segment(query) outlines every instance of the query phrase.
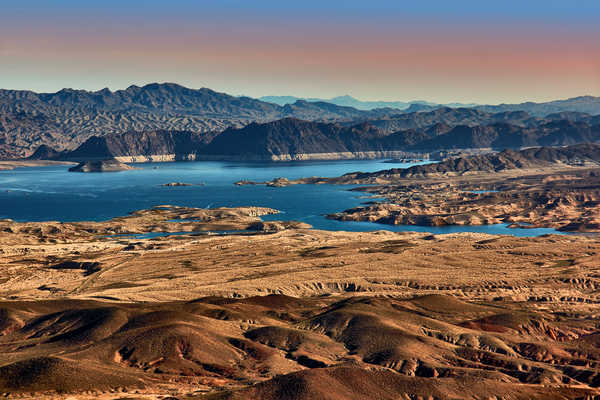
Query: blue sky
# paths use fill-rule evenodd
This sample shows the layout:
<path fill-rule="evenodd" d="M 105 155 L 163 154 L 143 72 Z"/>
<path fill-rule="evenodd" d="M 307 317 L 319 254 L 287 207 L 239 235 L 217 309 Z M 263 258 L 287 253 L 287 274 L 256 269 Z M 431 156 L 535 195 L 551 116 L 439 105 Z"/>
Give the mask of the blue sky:
<path fill-rule="evenodd" d="M 206 86 L 233 93 L 257 96 L 269 94 L 327 97 L 349 93 L 363 99 L 409 100 L 415 98 L 439 101 L 509 102 L 569 97 L 580 94 L 600 94 L 600 1 L 582 0 L 472 1 L 333 1 L 211 0 L 129 1 L 20 0 L 3 2 L 0 18 L 0 87 L 53 91 L 65 86 L 90 89 L 115 88 L 155 81 L 173 81 L 192 87 Z"/>

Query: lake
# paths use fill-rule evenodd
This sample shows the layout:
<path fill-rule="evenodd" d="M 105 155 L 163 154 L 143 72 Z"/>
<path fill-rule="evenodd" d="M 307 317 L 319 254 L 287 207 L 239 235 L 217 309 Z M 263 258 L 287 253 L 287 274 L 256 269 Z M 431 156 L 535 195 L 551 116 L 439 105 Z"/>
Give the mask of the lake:
<path fill-rule="evenodd" d="M 234 182 L 241 180 L 266 181 L 282 176 L 291 179 L 314 176 L 332 177 L 355 171 L 369 172 L 393 168 L 405 168 L 415 164 L 385 162 L 381 160 L 345 160 L 341 161 L 313 161 L 289 163 L 209 162 L 208 161 L 134 164 L 137 170 L 108 173 L 69 173 L 66 166 L 20 168 L 10 171 L 0 171 L 0 218 L 9 218 L 19 221 L 63 221 L 102 220 L 125 215 L 132 211 L 164 204 L 204 208 L 211 207 L 262 206 L 278 209 L 282 214 L 264 217 L 265 220 L 298 220 L 326 230 L 369 231 L 373 230 L 412 231 L 439 233 L 464 232 L 477 232 L 523 236 L 534 236 L 557 232 L 552 229 L 509 229 L 506 225 L 430 227 L 408 226 L 393 226 L 362 222 L 347 222 L 328 220 L 324 215 L 355 207 L 368 200 L 366 194 L 348 191 L 355 186 L 343 185 L 297 185 L 281 188 L 261 186 L 234 186 Z M 160 185 L 170 182 L 182 182 L 199 185 L 180 187 L 164 187 Z"/>

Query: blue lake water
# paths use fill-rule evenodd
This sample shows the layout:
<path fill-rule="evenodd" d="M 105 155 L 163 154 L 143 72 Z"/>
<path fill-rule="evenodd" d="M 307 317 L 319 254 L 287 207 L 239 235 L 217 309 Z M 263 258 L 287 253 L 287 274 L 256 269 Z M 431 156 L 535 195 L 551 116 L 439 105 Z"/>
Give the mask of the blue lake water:
<path fill-rule="evenodd" d="M 324 215 L 355 207 L 369 200 L 363 193 L 348 191 L 355 186 L 339 185 L 298 185 L 282 188 L 274 188 L 263 186 L 234 186 L 234 182 L 245 179 L 256 181 L 270 180 L 282 176 L 291 179 L 313 176 L 336 176 L 355 171 L 369 172 L 392 168 L 405 168 L 415 164 L 395 163 L 385 163 L 381 160 L 351 160 L 347 161 L 321 161 L 294 163 L 197 162 L 150 163 L 134 165 L 140 169 L 111 173 L 70 173 L 65 166 L 21 168 L 10 171 L 0 171 L 0 218 L 9 218 L 19 221 L 43 221 L 52 220 L 63 221 L 102 220 L 125 215 L 132 211 L 164 204 L 204 208 L 208 207 L 263 206 L 281 210 L 282 214 L 263 217 L 267 220 L 299 220 L 310 224 L 319 229 L 357 231 L 367 231 L 384 229 L 395 231 L 416 231 L 438 233 L 465 232 L 478 232 L 524 236 L 535 236 L 548 233 L 557 233 L 552 229 L 510 229 L 505 225 L 430 227 L 408 226 L 393 226 L 362 222 L 346 222 L 327 220 Z M 203 185 L 180 187 L 162 187 L 163 184 L 175 181 Z"/>

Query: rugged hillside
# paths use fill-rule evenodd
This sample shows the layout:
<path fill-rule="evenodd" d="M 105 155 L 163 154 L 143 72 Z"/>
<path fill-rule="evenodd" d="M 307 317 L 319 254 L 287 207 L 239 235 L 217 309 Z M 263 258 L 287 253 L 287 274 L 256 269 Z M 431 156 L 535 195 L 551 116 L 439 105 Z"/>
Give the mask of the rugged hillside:
<path fill-rule="evenodd" d="M 426 150 L 482 148 L 495 148 L 495 149 L 528 147 L 533 146 L 560 146 L 600 141 L 600 125 L 591 126 L 585 122 L 576 122 L 568 120 L 557 120 L 531 127 L 522 127 L 502 122 L 488 125 L 468 126 L 460 125 L 448 130 L 428 131 L 427 139 L 413 144 L 412 149 Z"/>
<path fill-rule="evenodd" d="M 115 157 L 123 161 L 166 161 L 176 159 L 217 159 L 282 160 L 354 158 L 399 157 L 441 150 L 485 148 L 503 149 L 510 148 L 516 149 L 532 146 L 559 146 L 600 141 L 600 125 L 590 126 L 585 122 L 577 122 L 565 120 L 553 121 L 534 127 L 522 127 L 504 123 L 497 123 L 485 126 L 452 126 L 439 123 L 424 129 L 412 129 L 386 134 L 367 122 L 349 126 L 336 123 L 310 122 L 292 118 L 263 123 L 252 123 L 242 128 L 230 128 L 222 132 L 197 133 L 160 130 L 143 132 L 132 132 L 91 137 L 75 150 L 60 153 L 45 146 L 39 147 L 31 158 L 70 160 L 102 159 Z"/>
<path fill-rule="evenodd" d="M 582 112 L 596 115 L 600 114 L 600 97 L 588 96 L 582 96 L 564 100 L 560 100 L 541 103 L 528 102 L 517 104 L 508 104 L 492 105 L 476 106 L 477 109 L 490 112 L 515 111 L 525 111 L 536 116 L 542 117 L 552 113 L 558 113 L 567 111 Z"/>
<path fill-rule="evenodd" d="M 534 115 L 522 110 L 494 112 L 494 109 L 487 111 L 476 108 L 455 108 L 444 107 L 431 110 L 417 110 L 413 112 L 397 113 L 387 113 L 381 118 L 371 118 L 369 122 L 386 133 L 412 129 L 427 129 L 436 124 L 444 124 L 450 126 L 456 126 L 463 125 L 471 127 L 504 123 L 524 128 L 532 128 L 552 122 L 563 121 L 582 123 L 592 126 L 600 124 L 600 115 L 593 115 L 581 112 L 561 112 L 550 114 L 544 117 Z"/>
<path fill-rule="evenodd" d="M 256 207 L 203 209 L 163 205 L 106 221 L 54 222 L 20 222 L 0 219 L 0 264 L 8 267 L 0 268 L 0 391 L 4 398 L 108 400 L 123 399 L 365 400 L 378 399 L 593 399 L 600 395 L 598 303 L 600 243 L 596 237 L 551 235 L 533 238 L 469 233 L 438 235 L 422 232 L 338 232 L 315 230 L 288 221 L 276 235 L 263 232 L 216 235 L 207 232 L 251 229 L 277 210 Z M 569 196 L 548 195 L 540 204 L 547 209 L 562 210 L 571 196 L 585 196 L 586 207 L 595 207 L 597 200 L 573 191 Z M 146 232 L 189 232 L 185 235 L 145 239 L 125 235 Z"/>
<path fill-rule="evenodd" d="M 107 89 L 94 92 L 80 90 L 64 89 L 56 93 L 36 93 L 29 91 L 0 90 L 0 157 L 7 158 L 29 156 L 37 146 L 44 144 L 60 150 L 75 148 L 90 137 L 123 132 L 161 130 L 204 132 L 221 131 L 229 127 L 241 127 L 253 121 L 264 122 L 278 119 L 288 116 L 297 116 L 313 120 L 344 121 L 357 118 L 371 118 L 372 113 L 326 103 L 316 104 L 300 102 L 286 108 L 246 97 L 236 97 L 204 88 L 196 90 L 173 84 L 151 84 L 141 87 L 135 86 L 113 92 Z"/>
<path fill-rule="evenodd" d="M 488 172 L 545 166 L 558 163 L 576 165 L 584 165 L 589 162 L 596 165 L 600 164 L 600 144 L 580 144 L 567 147 L 552 147 L 531 148 L 519 151 L 507 150 L 497 153 L 450 159 L 439 163 L 414 166 L 407 169 L 392 169 L 369 173 L 352 173 L 344 175 L 341 179 L 362 179 L 376 177 L 386 177 L 393 176 L 401 178 L 442 174 L 460 174 L 477 171 L 484 171 Z"/>
<path fill-rule="evenodd" d="M 288 117 L 311 121 L 337 123 L 349 127 L 366 122 L 386 135 L 403 131 L 391 140 L 392 149 L 422 144 L 427 148 L 447 148 L 450 142 L 453 148 L 479 146 L 490 147 L 515 147 L 531 145 L 561 145 L 593 140 L 596 134 L 588 131 L 595 125 L 600 125 L 600 116 L 590 115 L 599 112 L 596 108 L 597 98 L 587 97 L 540 105 L 488 106 L 473 108 L 454 108 L 415 103 L 403 111 L 393 108 L 381 108 L 366 110 L 326 102 L 298 100 L 283 106 L 245 97 L 236 97 L 204 88 L 195 90 L 171 83 L 159 84 L 154 83 L 142 87 L 132 86 L 123 90 L 112 91 L 105 89 L 95 92 L 67 89 L 54 93 L 36 93 L 29 91 L 0 90 L 0 158 L 11 159 L 29 156 L 39 145 L 47 145 L 58 151 L 73 150 L 91 137 L 118 134 L 131 131 L 186 131 L 199 133 L 222 132 L 230 128 L 241 128 L 252 122 L 265 123 Z M 536 129 L 536 132 L 517 132 L 514 143 L 504 135 L 517 129 L 496 124 L 506 124 L 526 130 Z M 437 135 L 451 131 L 442 127 L 454 128 L 462 126 L 473 128 L 473 133 L 464 128 L 436 140 Z M 378 148 L 383 144 L 376 142 L 352 150 Z M 549 137 L 539 140 L 543 133 Z"/>
<path fill-rule="evenodd" d="M 62 153 L 49 146 L 45 145 L 41 145 L 36 149 L 32 155 L 27 158 L 33 160 L 52 160 L 60 158 Z"/>
<path fill-rule="evenodd" d="M 576 122 L 564 120 L 556 121 L 533 127 L 522 127 L 504 123 L 497 123 L 485 126 L 451 126 L 439 123 L 424 129 L 411 129 L 390 134 L 385 134 L 368 122 L 351 126 L 344 126 L 337 124 L 315 123 L 288 118 L 283 120 L 262 124 L 254 123 L 240 129 L 229 129 L 219 135 L 206 147 L 202 150 L 203 154 L 217 156 L 235 156 L 263 158 L 273 156 L 324 153 L 353 153 L 359 158 L 361 152 L 426 152 L 444 149 L 470 149 L 475 148 L 516 149 L 532 146 L 559 146 L 600 141 L 600 125 L 591 126 L 584 122 Z"/>
<path fill-rule="evenodd" d="M 486 125 L 501 122 L 509 122 L 514 125 L 523 127 L 528 126 L 534 126 L 545 121 L 543 119 L 535 118 L 525 112 L 507 112 L 493 113 L 470 108 L 457 108 L 443 107 L 432 110 L 416 110 L 408 113 L 391 115 L 378 119 L 372 119 L 368 122 L 387 133 L 411 129 L 425 129 L 439 123 L 451 126 L 464 125 L 469 126 Z"/>
<path fill-rule="evenodd" d="M 363 157 L 358 153 L 377 152 L 402 151 L 403 138 L 399 136 L 385 135 L 368 123 L 347 127 L 336 124 L 311 122 L 290 118 L 263 124 L 253 123 L 241 129 L 229 129 L 219 135 L 207 146 L 202 150 L 202 154 L 209 156 L 255 159 L 294 159 L 303 158 L 307 155 L 349 153 L 339 157 Z M 337 158 L 335 154 L 328 158 Z"/>
<path fill-rule="evenodd" d="M 104 136 L 93 136 L 75 150 L 58 154 L 53 158 L 64 160 L 73 160 L 77 161 L 95 159 L 116 158 L 142 162 L 150 160 L 163 161 L 178 159 L 193 159 L 195 155 L 213 136 L 209 133 L 204 135 L 186 131 L 168 131 L 161 130 L 145 132 L 129 132 L 122 134 L 111 134 Z M 39 147 L 36 153 L 40 152 Z"/>
<path fill-rule="evenodd" d="M 20 112 L 31 113 L 36 112 L 45 114 L 79 112 L 96 112 L 135 111 L 174 113 L 196 115 L 227 115 L 231 117 L 259 117 L 270 116 L 275 117 L 280 109 L 275 105 L 246 97 L 236 97 L 214 91 L 206 88 L 198 89 L 190 89 L 176 84 L 168 83 L 161 84 L 153 83 L 142 87 L 132 86 L 123 90 L 112 91 L 105 89 L 95 92 L 82 90 L 64 89 L 55 93 L 37 93 L 28 91 L 0 90 L 0 113 L 16 113 Z"/>
<path fill-rule="evenodd" d="M 513 306 L 468 302 L 453 296 L 430 294 L 402 300 L 378 297 L 327 298 L 297 298 L 280 295 L 239 299 L 208 297 L 190 301 L 127 303 L 67 300 L 28 302 L 3 302 L 2 307 L 0 389 L 5 393 L 38 398 L 67 398 L 93 392 L 99 395 L 118 388 L 124 392 L 157 391 L 186 394 L 200 387 L 206 394 L 185 399 L 304 400 L 356 400 L 412 398 L 456 399 L 460 398 L 563 399 L 593 398 L 598 377 L 597 330 L 589 323 L 583 324 L 570 314 L 560 318 L 548 313 L 522 311 Z M 404 240 L 398 240 L 389 245 L 398 247 Z"/>
<path fill-rule="evenodd" d="M 396 113 L 399 111 L 392 109 L 381 109 L 370 111 L 364 111 L 358 110 L 352 107 L 345 106 L 341 106 L 325 102 L 310 102 L 303 100 L 299 100 L 294 103 L 283 106 L 283 115 L 287 117 L 292 117 L 300 119 L 325 121 L 354 120 L 358 118 L 373 118 L 379 115 L 384 115 L 387 113 Z"/>
<path fill-rule="evenodd" d="M 132 132 L 91 137 L 75 150 L 52 155 L 45 145 L 34 152 L 37 159 L 48 155 L 50 159 L 72 160 L 101 159 L 115 157 L 124 161 L 135 161 L 203 158 L 268 160 L 273 159 L 292 159 L 316 157 L 320 158 L 381 157 L 392 156 L 391 151 L 401 151 L 416 140 L 425 139 L 429 137 L 415 132 L 411 135 L 385 135 L 367 123 L 346 127 L 338 124 L 304 121 L 292 118 L 287 118 L 262 124 L 252 123 L 241 129 L 230 128 L 221 133 L 196 134 L 191 132 L 154 131 L 146 132 Z M 377 152 L 377 154 L 362 154 L 367 152 Z"/>
<path fill-rule="evenodd" d="M 81 144 L 93 135 L 118 134 L 129 131 L 142 131 L 166 129 L 178 131 L 187 130 L 201 133 L 213 131 L 219 131 L 231 126 L 241 127 L 246 124 L 246 120 L 231 118 L 208 118 L 201 116 L 195 116 L 153 113 L 124 112 L 106 112 L 88 113 L 83 112 L 71 115 L 56 115 L 52 117 L 44 115 L 35 115 L 21 113 L 17 115 L 3 115 L 4 121 L 0 120 L 0 156 L 7 158 L 23 157 L 29 155 L 39 146 L 43 144 L 53 147 L 59 150 L 72 149 Z M 49 121 L 43 124 L 42 120 Z"/>

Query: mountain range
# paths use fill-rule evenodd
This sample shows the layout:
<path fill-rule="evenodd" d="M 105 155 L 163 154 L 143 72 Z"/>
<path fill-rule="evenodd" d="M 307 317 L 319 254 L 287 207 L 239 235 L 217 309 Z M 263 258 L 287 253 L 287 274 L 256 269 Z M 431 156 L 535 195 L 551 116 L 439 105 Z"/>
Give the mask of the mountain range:
<path fill-rule="evenodd" d="M 393 108 L 401 110 L 406 110 L 413 106 L 421 106 L 427 108 L 434 108 L 442 106 L 451 107 L 473 107 L 478 105 L 474 103 L 455 103 L 441 104 L 420 100 L 406 102 L 404 101 L 365 101 L 359 100 L 349 95 L 344 95 L 327 99 L 317 98 L 304 98 L 292 96 L 261 96 L 259 100 L 276 104 L 283 106 L 287 104 L 292 104 L 300 100 L 311 102 L 325 102 L 341 106 L 352 107 L 361 110 L 373 110 L 379 108 Z"/>
<path fill-rule="evenodd" d="M 477 107 L 477 109 L 488 112 L 525 111 L 535 116 L 542 117 L 555 113 L 559 113 L 567 111 L 586 113 L 594 115 L 600 114 L 600 97 L 588 96 L 581 96 L 573 98 L 540 103 L 528 102 L 517 104 L 483 105 Z"/>
<path fill-rule="evenodd" d="M 530 148 L 518 151 L 510 150 L 505 150 L 501 152 L 455 158 L 438 163 L 423 165 L 418 165 L 405 169 L 394 169 L 379 171 L 372 173 L 350 173 L 344 178 L 363 179 L 374 177 L 393 176 L 400 178 L 420 177 L 429 175 L 450 174 L 459 174 L 476 171 L 495 172 L 506 170 L 528 168 L 557 164 L 582 165 L 586 163 L 597 165 L 600 163 L 600 144 L 595 144 L 585 143 L 566 147 L 542 147 Z"/>
<path fill-rule="evenodd" d="M 448 107 L 453 108 L 471 108 L 492 113 L 523 111 L 537 117 L 544 117 L 549 114 L 570 111 L 587 113 L 595 115 L 600 114 L 600 97 L 588 96 L 581 96 L 568 99 L 540 103 L 526 102 L 515 104 L 481 105 L 474 103 L 460 103 L 456 102 L 443 104 L 420 100 L 407 102 L 399 101 L 362 101 L 348 95 L 328 99 L 310 98 L 303 98 L 292 96 L 263 96 L 258 99 L 283 106 L 300 101 L 319 103 L 324 102 L 346 107 L 351 107 L 361 110 L 372 110 L 380 108 L 389 108 L 401 110 L 405 112 L 428 111 L 438 108 Z"/>
<path fill-rule="evenodd" d="M 294 118 L 286 118 L 265 123 L 251 123 L 241 128 L 229 128 L 222 132 L 203 134 L 187 131 L 174 131 L 162 130 L 93 136 L 74 150 L 60 152 L 46 146 L 40 146 L 30 158 L 78 161 L 93 159 L 115 158 L 128 162 L 203 159 L 232 160 L 288 160 L 402 157 L 445 150 L 490 149 L 498 150 L 540 146 L 563 146 L 584 143 L 600 142 L 600 121 L 598 117 L 590 117 L 586 120 L 575 121 L 566 119 L 552 120 L 533 119 L 534 123 L 527 125 L 515 125 L 503 121 L 482 125 L 448 125 L 440 122 L 424 128 L 415 128 L 387 133 L 368 122 L 347 126 L 342 124 L 299 120 Z M 490 114 L 489 120 L 501 119 Z M 532 118 L 522 118 L 528 122 Z"/>
<path fill-rule="evenodd" d="M 17 90 L 0 90 L 0 158 L 22 157 L 32 152 L 37 147 L 43 144 L 62 150 L 74 148 L 92 136 L 133 131 L 162 130 L 205 132 L 222 131 L 229 127 L 241 127 L 251 122 L 264 122 L 289 117 L 326 121 L 350 121 L 356 119 L 367 119 L 384 116 L 393 110 L 366 111 L 324 103 L 313 103 L 299 101 L 291 105 L 281 106 L 246 97 L 235 97 L 205 88 L 191 89 L 172 83 L 146 85 L 142 87 L 134 86 L 113 92 L 108 89 L 93 92 L 82 90 L 64 89 L 55 93 L 39 93 Z"/>
<path fill-rule="evenodd" d="M 264 96 L 259 98 L 259 100 L 276 104 L 283 106 L 287 104 L 292 104 L 300 100 L 311 102 L 325 102 L 341 106 L 352 107 L 361 110 L 371 110 L 379 108 L 393 108 L 401 110 L 407 110 L 411 105 L 434 107 L 438 107 L 443 105 L 437 103 L 422 101 L 412 101 L 408 102 L 400 101 L 362 101 L 348 95 L 344 95 L 327 99 L 317 98 L 304 98 L 292 96 Z M 465 104 L 463 103 L 449 103 L 442 106 L 454 107 L 472 107 L 477 105 L 474 103 Z"/>
<path fill-rule="evenodd" d="M 225 138 L 240 138 L 237 133 L 257 135 L 257 128 L 270 133 L 269 138 L 254 138 L 267 146 L 255 155 L 259 158 L 267 155 L 302 154 L 306 151 L 331 153 L 348 152 L 453 148 L 469 146 L 495 147 L 502 145 L 514 147 L 543 144 L 558 145 L 596 139 L 596 125 L 600 124 L 600 98 L 588 96 L 551 102 L 453 108 L 415 102 L 405 110 L 390 107 L 365 110 L 342 104 L 351 104 L 354 100 L 348 96 L 337 98 L 339 104 L 323 101 L 298 100 L 284 106 L 246 97 L 235 97 L 206 88 L 191 89 L 172 83 L 154 84 L 114 91 L 104 89 L 93 92 L 82 90 L 64 89 L 55 93 L 37 93 L 30 91 L 0 90 L 0 158 L 9 159 L 29 156 L 41 145 L 49 146 L 45 150 L 60 153 L 73 151 L 93 137 L 105 137 L 120 143 L 118 136 L 128 133 L 122 140 L 133 147 L 128 153 L 140 152 L 133 139 L 135 132 L 162 132 L 158 135 L 174 135 L 183 132 L 194 137 L 194 144 L 189 153 L 215 156 L 242 152 L 236 141 L 226 145 Z M 159 144 L 156 150 L 169 151 L 174 150 Z M 308 126 L 298 120 L 318 123 Z M 334 136 L 322 137 L 323 131 Z M 299 130 L 290 129 L 290 123 Z M 289 118 L 286 122 L 274 123 Z"/>

